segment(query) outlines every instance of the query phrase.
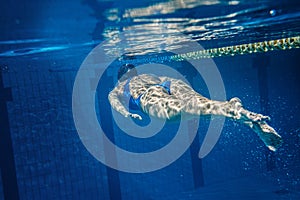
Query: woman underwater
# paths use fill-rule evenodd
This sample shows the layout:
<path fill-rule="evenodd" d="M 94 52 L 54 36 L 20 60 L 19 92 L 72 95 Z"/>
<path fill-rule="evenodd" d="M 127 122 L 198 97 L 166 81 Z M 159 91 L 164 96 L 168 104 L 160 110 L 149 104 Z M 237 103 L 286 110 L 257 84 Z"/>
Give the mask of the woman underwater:
<path fill-rule="evenodd" d="M 124 106 L 128 104 L 131 110 L 140 110 L 151 116 L 163 119 L 172 120 L 178 119 L 184 113 L 190 116 L 210 115 L 223 116 L 244 124 L 254 130 L 270 150 L 275 151 L 282 143 L 282 138 L 266 121 L 270 120 L 269 117 L 249 111 L 243 108 L 242 104 L 240 99 L 236 97 L 224 102 L 220 101 L 211 100 L 194 91 L 190 86 L 181 80 L 168 77 L 160 77 L 149 74 L 144 74 L 138 75 L 134 65 L 130 64 L 126 64 L 119 69 L 118 76 L 118 84 L 109 94 L 109 101 L 113 109 L 114 109 L 126 117 L 136 118 L 142 120 L 140 115 L 129 112 L 129 110 Z"/>

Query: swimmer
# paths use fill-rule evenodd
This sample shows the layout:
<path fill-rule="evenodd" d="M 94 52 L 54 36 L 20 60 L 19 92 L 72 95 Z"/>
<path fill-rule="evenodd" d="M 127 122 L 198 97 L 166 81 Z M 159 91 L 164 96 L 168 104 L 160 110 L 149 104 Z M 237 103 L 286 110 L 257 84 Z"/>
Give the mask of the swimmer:
<path fill-rule="evenodd" d="M 142 117 L 138 114 L 130 112 L 132 110 L 140 110 L 148 115 L 161 119 L 172 120 L 180 119 L 181 114 L 185 113 L 189 116 L 223 116 L 246 125 L 247 126 L 257 133 L 267 147 L 272 151 L 276 151 L 282 143 L 282 138 L 267 122 L 270 118 L 261 114 L 255 113 L 244 109 L 240 99 L 236 97 L 231 99 L 228 101 L 219 101 L 211 100 L 194 91 L 188 84 L 181 80 L 163 76 L 161 77 L 149 74 L 144 74 L 138 75 L 134 65 L 130 64 L 126 64 L 121 67 L 118 72 L 118 84 L 109 94 L 108 98 L 112 108 L 124 116 L 142 120 Z M 130 109 L 128 109 L 124 106 L 128 104 Z"/>

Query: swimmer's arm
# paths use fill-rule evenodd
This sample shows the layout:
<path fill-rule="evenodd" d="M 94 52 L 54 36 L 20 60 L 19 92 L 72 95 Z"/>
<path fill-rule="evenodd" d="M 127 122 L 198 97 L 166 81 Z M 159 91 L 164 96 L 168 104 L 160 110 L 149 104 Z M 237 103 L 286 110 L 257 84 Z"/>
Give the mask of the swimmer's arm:
<path fill-rule="evenodd" d="M 120 87 L 116 87 L 113 91 L 110 92 L 108 98 L 111 105 L 113 109 L 120 113 L 121 114 L 125 117 L 139 118 L 137 119 L 142 120 L 142 117 L 140 115 L 131 113 L 125 108 L 121 101 L 119 97 L 120 91 Z M 121 91 L 123 91 L 122 89 Z"/>
<path fill-rule="evenodd" d="M 119 97 L 119 89 L 117 86 L 115 89 L 110 92 L 108 97 L 110 104 L 114 110 L 118 111 L 121 114 L 126 117 L 130 116 L 129 115 L 129 113 L 124 106 L 121 101 Z"/>

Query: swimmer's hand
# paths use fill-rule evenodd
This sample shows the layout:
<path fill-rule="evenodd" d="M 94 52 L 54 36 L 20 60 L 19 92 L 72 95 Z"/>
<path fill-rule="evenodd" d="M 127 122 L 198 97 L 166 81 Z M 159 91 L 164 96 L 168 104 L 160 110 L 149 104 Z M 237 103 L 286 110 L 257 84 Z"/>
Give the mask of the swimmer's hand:
<path fill-rule="evenodd" d="M 142 117 L 141 116 L 137 114 L 129 113 L 129 116 L 132 118 L 136 118 L 140 120 L 142 120 Z"/>

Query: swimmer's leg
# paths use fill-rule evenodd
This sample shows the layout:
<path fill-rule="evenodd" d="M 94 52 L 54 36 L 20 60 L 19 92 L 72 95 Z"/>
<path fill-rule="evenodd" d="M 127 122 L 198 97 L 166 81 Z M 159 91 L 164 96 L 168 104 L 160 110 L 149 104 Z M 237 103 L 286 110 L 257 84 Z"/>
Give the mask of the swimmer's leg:
<path fill-rule="evenodd" d="M 191 115 L 197 116 L 204 115 L 208 115 L 223 116 L 231 118 L 240 118 L 239 113 L 237 109 L 242 108 L 242 104 L 238 98 L 234 98 L 229 101 L 217 101 L 211 100 L 201 95 L 193 90 L 189 85 L 182 81 L 176 79 L 172 79 L 171 84 L 171 94 L 175 96 L 182 101 L 182 111 Z M 263 116 L 260 117 L 263 118 Z"/>
<path fill-rule="evenodd" d="M 173 79 L 171 83 L 171 91 L 172 95 L 176 96 L 176 98 L 181 100 L 183 105 L 182 110 L 187 113 L 198 116 L 203 115 L 207 115 L 224 116 L 236 120 L 241 121 L 239 122 L 246 121 L 257 122 L 269 120 L 269 117 L 249 111 L 243 108 L 242 104 L 239 98 L 233 98 L 228 101 L 219 101 L 211 100 L 203 96 L 196 92 L 188 85 L 184 82 L 180 80 Z"/>
<path fill-rule="evenodd" d="M 224 116 L 250 127 L 253 131 L 257 133 L 260 138 L 269 149 L 275 152 L 282 143 L 282 138 L 266 121 L 271 119 L 269 117 L 249 111 L 243 108 L 241 102 L 238 98 L 233 98 L 229 101 L 221 102 L 208 100 L 204 102 L 203 97 L 198 97 L 198 102 L 200 102 L 199 109 L 201 114 L 206 114 Z M 185 107 L 185 110 L 189 112 L 196 112 L 191 109 Z"/>
<path fill-rule="evenodd" d="M 266 121 L 271 119 L 269 117 L 249 111 L 243 108 L 241 102 L 238 98 L 233 98 L 229 101 L 221 102 L 208 100 L 204 102 L 203 97 L 198 97 L 199 107 L 199 114 L 224 116 L 250 127 L 253 131 L 257 133 L 260 138 L 269 149 L 275 152 L 282 143 L 282 138 Z M 187 106 L 184 110 L 187 112 L 197 112 L 191 108 Z"/>
<path fill-rule="evenodd" d="M 234 115 L 232 119 L 248 126 L 255 132 L 257 133 L 260 138 L 264 143 L 270 150 L 275 151 L 282 145 L 282 138 L 266 121 L 270 120 L 270 117 L 255 113 L 247 110 L 243 108 L 241 103 L 239 99 L 238 98 L 234 98 L 229 101 L 229 104 L 232 104 L 232 108 Z"/>
<path fill-rule="evenodd" d="M 282 138 L 271 126 L 266 123 L 266 121 L 271 119 L 269 117 L 264 115 L 252 112 L 243 108 L 241 101 L 237 98 L 233 98 L 228 101 L 216 101 L 208 99 L 197 93 L 189 86 L 185 83 L 178 80 L 171 88 L 171 92 L 176 90 L 175 94 L 179 100 L 180 98 L 184 104 L 182 110 L 183 111 L 192 115 L 203 115 L 224 116 L 246 125 L 250 127 L 253 131 L 257 133 L 260 138 L 271 151 L 276 151 L 278 147 L 282 144 Z"/>

